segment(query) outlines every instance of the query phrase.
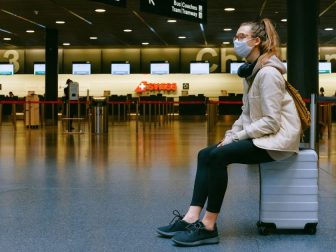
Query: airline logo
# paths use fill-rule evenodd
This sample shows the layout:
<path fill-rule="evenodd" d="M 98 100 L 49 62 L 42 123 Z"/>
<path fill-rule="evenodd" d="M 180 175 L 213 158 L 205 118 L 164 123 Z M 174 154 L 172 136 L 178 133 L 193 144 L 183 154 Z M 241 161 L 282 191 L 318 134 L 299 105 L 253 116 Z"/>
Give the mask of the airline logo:
<path fill-rule="evenodd" d="M 135 92 L 137 93 L 141 93 L 151 91 L 176 91 L 177 89 L 177 84 L 175 83 L 152 83 L 145 81 L 143 81 L 136 87 Z"/>

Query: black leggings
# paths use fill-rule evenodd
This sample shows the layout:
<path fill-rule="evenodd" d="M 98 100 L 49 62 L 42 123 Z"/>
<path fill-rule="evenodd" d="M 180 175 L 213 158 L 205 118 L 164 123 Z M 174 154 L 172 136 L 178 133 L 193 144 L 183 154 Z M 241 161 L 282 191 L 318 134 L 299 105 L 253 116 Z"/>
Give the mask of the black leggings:
<path fill-rule="evenodd" d="M 228 178 L 227 171 L 227 165 L 233 163 L 252 164 L 274 161 L 268 154 L 266 150 L 256 147 L 253 143 L 251 139 L 231 143 L 220 147 L 213 145 L 199 151 L 198 156 L 197 169 L 191 206 L 198 206 L 203 207 L 207 199 L 208 201 L 206 210 L 215 213 L 219 213 L 227 187 Z"/>

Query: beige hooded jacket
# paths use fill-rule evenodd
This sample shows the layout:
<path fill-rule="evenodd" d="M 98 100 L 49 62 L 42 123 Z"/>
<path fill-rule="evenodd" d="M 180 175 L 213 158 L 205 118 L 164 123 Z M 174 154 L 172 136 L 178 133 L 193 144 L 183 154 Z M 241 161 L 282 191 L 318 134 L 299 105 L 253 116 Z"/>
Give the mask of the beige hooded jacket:
<path fill-rule="evenodd" d="M 225 135 L 234 133 L 241 140 L 251 138 L 257 147 L 267 150 L 269 154 L 274 160 L 278 160 L 286 158 L 299 151 L 300 136 L 301 130 L 301 123 L 293 99 L 287 91 L 285 87 L 285 82 L 282 74 L 286 73 L 285 65 L 275 56 L 273 56 L 262 65 L 259 60 L 254 68 L 251 76 L 244 80 L 244 88 L 242 112 L 240 116 L 233 125 L 231 130 L 227 131 Z M 249 86 L 249 82 L 255 74 L 255 77 L 251 86 Z"/>

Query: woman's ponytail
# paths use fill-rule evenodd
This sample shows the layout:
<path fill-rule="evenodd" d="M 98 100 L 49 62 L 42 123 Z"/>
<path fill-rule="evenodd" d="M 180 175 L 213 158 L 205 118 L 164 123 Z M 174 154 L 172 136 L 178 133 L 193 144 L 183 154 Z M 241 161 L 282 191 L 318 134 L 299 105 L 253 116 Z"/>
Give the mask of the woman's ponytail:
<path fill-rule="evenodd" d="M 281 55 L 280 48 L 279 49 L 280 43 L 278 34 L 276 31 L 274 26 L 270 20 L 266 18 L 265 18 L 260 21 L 264 25 L 260 25 L 263 26 L 265 31 L 266 37 L 264 41 L 262 39 L 261 48 L 261 54 L 265 54 L 264 55 L 263 57 L 268 58 L 274 55 L 281 59 Z"/>

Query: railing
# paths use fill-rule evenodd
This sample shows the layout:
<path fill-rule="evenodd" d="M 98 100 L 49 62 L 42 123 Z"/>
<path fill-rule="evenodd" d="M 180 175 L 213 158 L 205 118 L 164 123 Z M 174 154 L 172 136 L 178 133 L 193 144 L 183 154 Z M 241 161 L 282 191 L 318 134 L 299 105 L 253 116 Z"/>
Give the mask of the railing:
<path fill-rule="evenodd" d="M 242 102 L 237 100 L 219 101 L 215 100 L 193 101 L 174 101 L 173 99 L 165 100 L 145 100 L 141 99 L 122 101 L 107 101 L 107 105 L 108 117 L 112 122 L 129 121 L 132 113 L 135 117 L 136 121 L 141 121 L 144 123 L 152 123 L 160 125 L 174 120 L 177 113 L 176 108 L 178 107 L 180 111 L 182 106 L 187 107 L 196 109 L 191 114 L 195 112 L 201 112 L 198 114 L 206 116 L 208 129 L 210 132 L 215 126 L 219 117 L 219 107 L 224 108 L 230 115 L 230 109 L 233 106 L 241 106 Z M 72 105 L 77 105 L 77 112 L 74 118 L 89 119 L 90 117 L 91 100 L 73 101 L 66 102 L 62 100 L 52 101 L 36 101 L 14 100 L 0 100 L 0 125 L 2 124 L 4 116 L 3 110 L 4 106 L 10 106 L 10 112 L 9 116 L 14 128 L 16 128 L 17 115 L 21 113 L 17 109 L 18 105 L 23 105 L 23 111 L 24 119 L 27 125 L 31 125 L 32 114 L 30 109 L 33 104 L 39 104 L 40 126 L 45 125 L 45 119 L 44 115 L 46 106 L 51 106 L 51 114 L 54 115 L 61 110 L 63 116 L 65 110 L 64 106 L 67 104 Z M 332 118 L 332 113 L 336 113 L 336 97 L 317 97 L 318 109 L 318 126 L 323 128 L 327 127 L 329 137 L 331 132 Z M 308 104 L 311 99 L 305 99 Z M 205 105 L 206 112 L 202 113 Z M 56 118 L 52 117 L 52 121 L 55 122 Z M 202 111 L 197 111 L 200 107 Z"/>

